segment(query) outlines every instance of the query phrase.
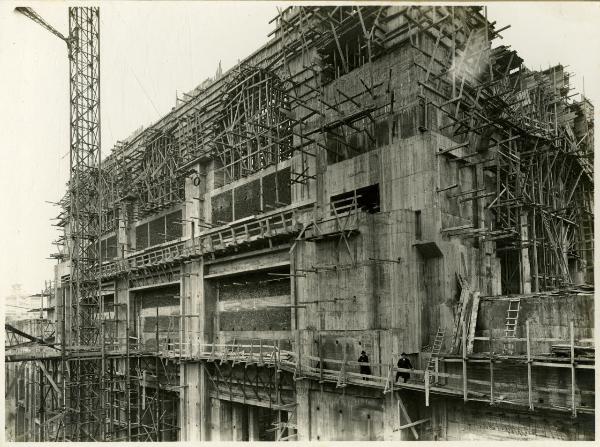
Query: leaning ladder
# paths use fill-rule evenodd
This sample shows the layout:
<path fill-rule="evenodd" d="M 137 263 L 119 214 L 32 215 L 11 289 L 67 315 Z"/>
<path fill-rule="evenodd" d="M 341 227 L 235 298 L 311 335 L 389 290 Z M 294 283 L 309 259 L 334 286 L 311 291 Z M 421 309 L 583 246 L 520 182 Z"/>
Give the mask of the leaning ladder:
<path fill-rule="evenodd" d="M 509 301 L 509 307 L 507 313 L 505 324 L 505 338 L 515 338 L 516 334 L 517 321 L 519 316 L 520 306 L 520 299 L 514 299 Z M 514 350 L 514 342 L 504 341 L 504 351 L 510 353 Z"/>
<path fill-rule="evenodd" d="M 435 360 L 440 353 L 442 348 L 444 339 L 444 334 L 445 336 L 444 330 L 438 327 L 437 331 L 432 348 L 431 355 L 428 361 L 426 370 L 431 373 L 435 373 Z M 430 380 L 433 375 L 429 374 Z"/>

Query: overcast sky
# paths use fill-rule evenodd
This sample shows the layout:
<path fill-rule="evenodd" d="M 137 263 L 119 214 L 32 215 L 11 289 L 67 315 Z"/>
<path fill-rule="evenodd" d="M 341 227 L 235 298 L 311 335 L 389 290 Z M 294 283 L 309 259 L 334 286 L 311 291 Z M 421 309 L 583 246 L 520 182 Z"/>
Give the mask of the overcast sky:
<path fill-rule="evenodd" d="M 0 297 L 10 294 L 11 284 L 22 283 L 25 291 L 33 293 L 40 290 L 45 279 L 52 278 L 54 261 L 46 258 L 57 250 L 50 244 L 60 234 L 50 221 L 60 210 L 46 201 L 57 201 L 64 193 L 68 175 L 69 125 L 67 49 L 63 42 L 23 16 L 12 11 L 14 4 L 0 1 L 0 128 L 1 136 L 0 185 L 2 189 L 2 217 L 0 227 L 3 243 L 0 249 Z M 102 151 L 105 156 L 117 140 L 122 140 L 142 125 L 147 126 L 168 112 L 175 104 L 176 92 L 189 91 L 215 72 L 220 60 L 225 71 L 264 44 L 274 24 L 267 23 L 277 14 L 276 7 L 286 4 L 263 2 L 210 2 L 180 3 L 106 2 L 101 4 L 101 103 Z M 500 27 L 510 24 L 511 28 L 505 31 L 502 43 L 516 49 L 530 68 L 544 68 L 560 62 L 569 66 L 568 71 L 575 73 L 575 86 L 581 92 L 584 78 L 586 96 L 600 105 L 600 31 L 600 3 L 503 3 L 495 2 L 488 5 L 488 18 Z M 68 33 L 67 8 L 63 2 L 26 3 L 64 34 Z"/>

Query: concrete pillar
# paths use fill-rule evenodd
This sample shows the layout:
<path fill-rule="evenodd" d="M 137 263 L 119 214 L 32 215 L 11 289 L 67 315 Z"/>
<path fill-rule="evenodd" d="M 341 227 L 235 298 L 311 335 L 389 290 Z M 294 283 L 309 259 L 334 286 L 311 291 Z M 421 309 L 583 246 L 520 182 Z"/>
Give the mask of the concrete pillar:
<path fill-rule="evenodd" d="M 383 441 L 395 441 L 400 440 L 400 435 L 399 431 L 394 431 L 397 427 L 397 408 L 396 410 L 397 403 L 394 396 L 390 393 L 384 396 L 383 426 L 384 424 Z"/>
<path fill-rule="evenodd" d="M 183 386 L 180 401 L 180 415 L 181 437 L 181 441 L 209 441 L 211 429 L 210 424 L 211 414 L 209 390 L 206 374 L 203 367 L 198 363 L 190 363 L 181 366 L 181 383 Z"/>
<path fill-rule="evenodd" d="M 202 261 L 193 261 L 185 266 L 186 271 L 192 273 L 189 277 L 182 277 L 181 288 L 180 311 L 182 315 L 201 315 L 198 317 L 182 318 L 180 336 L 183 342 L 182 350 L 184 354 L 195 355 L 201 350 L 201 344 L 212 342 L 211 308 L 206 309 Z M 211 434 L 218 437 L 218 430 L 214 430 L 210 423 L 214 413 L 209 392 L 210 388 L 206 370 L 198 363 L 190 363 L 180 368 L 185 368 L 185 385 L 182 389 L 181 412 L 181 425 L 182 439 L 189 441 L 206 441 L 211 440 Z M 220 418 L 215 415 L 217 423 Z"/>
<path fill-rule="evenodd" d="M 203 366 L 200 368 L 199 395 L 199 401 L 197 404 L 199 410 L 200 428 L 200 441 L 210 441 L 211 437 L 210 422 L 211 418 L 210 403 L 211 399 L 209 393 L 210 388 L 209 379 L 208 379 L 206 370 Z"/>
<path fill-rule="evenodd" d="M 211 441 L 232 441 L 232 412 L 231 403 L 223 400 L 213 398 L 211 407 Z"/>
<path fill-rule="evenodd" d="M 232 433 L 233 435 L 232 426 L 233 419 L 232 416 L 232 403 L 227 401 L 220 401 L 219 423 L 220 435 L 220 440 L 225 441 L 229 441 L 233 440 Z"/>
<path fill-rule="evenodd" d="M 245 407 L 241 404 L 233 403 L 232 406 L 232 435 L 233 441 L 244 441 L 248 439 L 247 415 Z"/>
<path fill-rule="evenodd" d="M 220 441 L 219 421 L 220 403 L 219 399 L 211 398 L 210 401 L 211 418 L 210 431 L 211 432 L 210 437 L 211 441 Z"/>
<path fill-rule="evenodd" d="M 199 365 L 191 363 L 189 364 L 181 364 L 180 369 L 180 383 L 182 386 L 180 396 L 180 441 L 196 441 L 200 439 L 199 418 L 196 410 L 200 394 L 199 385 L 197 380 Z"/>
<path fill-rule="evenodd" d="M 310 406 L 309 381 L 305 380 L 296 382 L 296 394 L 297 404 L 296 415 L 298 431 L 297 440 L 300 441 L 311 441 L 311 429 Z"/>
<path fill-rule="evenodd" d="M 259 441 L 259 434 L 258 411 L 258 407 L 252 406 L 247 406 L 248 434 L 248 441 Z"/>

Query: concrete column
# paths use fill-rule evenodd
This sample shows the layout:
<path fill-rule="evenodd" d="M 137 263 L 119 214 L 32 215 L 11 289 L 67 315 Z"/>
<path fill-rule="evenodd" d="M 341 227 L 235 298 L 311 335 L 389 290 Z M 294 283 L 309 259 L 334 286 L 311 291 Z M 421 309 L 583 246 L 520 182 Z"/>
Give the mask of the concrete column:
<path fill-rule="evenodd" d="M 247 415 L 246 411 L 245 406 L 236 403 L 232 403 L 232 435 L 233 441 L 244 441 L 248 439 Z"/>
<path fill-rule="evenodd" d="M 248 441 L 259 441 L 259 433 L 258 412 L 258 408 L 253 406 L 247 406 L 248 432 Z"/>
<path fill-rule="evenodd" d="M 206 400 L 204 397 L 206 391 L 203 390 L 202 373 L 200 364 L 191 363 L 181 366 L 182 375 L 181 382 L 185 386 L 182 390 L 180 403 L 181 407 L 180 414 L 181 439 L 185 441 L 197 441 L 201 440 L 206 431 L 206 425 L 202 425 L 207 416 L 206 411 L 203 406 Z"/>
<path fill-rule="evenodd" d="M 231 403 L 223 400 L 211 398 L 212 405 L 211 412 L 211 441 L 232 441 L 232 407 Z"/>
<path fill-rule="evenodd" d="M 202 261 L 195 261 L 185 266 L 185 270 L 193 274 L 188 277 L 182 278 L 181 287 L 181 315 L 199 315 L 200 317 L 182 318 L 180 336 L 184 343 L 184 352 L 195 356 L 201 349 L 201 343 L 208 343 L 212 342 L 211 308 L 206 306 L 205 292 Z M 182 396 L 181 426 L 182 438 L 188 441 L 209 441 L 213 433 L 218 439 L 219 433 L 210 424 L 214 411 L 209 393 L 210 388 L 204 368 L 198 363 L 190 363 L 185 366 L 185 373 L 186 387 L 182 388 Z M 218 422 L 220 418 L 216 415 L 214 420 Z"/>
<path fill-rule="evenodd" d="M 299 441 L 311 441 L 311 429 L 310 406 L 309 384 L 307 380 L 302 380 L 297 382 L 296 383 L 296 393 L 297 405 L 296 414 L 298 430 L 297 439 Z"/>
<path fill-rule="evenodd" d="M 210 402 L 211 417 L 210 432 L 210 437 L 211 441 L 219 441 L 221 440 L 219 424 L 220 422 L 220 411 L 221 409 L 220 400 L 211 397 Z"/>
<path fill-rule="evenodd" d="M 383 441 L 395 441 L 400 440 L 400 435 L 399 431 L 394 431 L 397 427 L 397 402 L 394 396 L 389 392 L 384 398 L 383 424 L 384 426 Z"/>
<path fill-rule="evenodd" d="M 225 441 L 229 441 L 233 440 L 233 436 L 232 425 L 233 421 L 232 414 L 232 403 L 227 401 L 220 401 L 220 410 L 219 414 L 220 420 L 219 419 L 220 440 Z"/>
<path fill-rule="evenodd" d="M 201 367 L 199 373 L 199 400 L 197 404 L 199 410 L 200 438 L 201 441 L 211 441 L 211 436 L 210 424 L 211 418 L 211 412 L 210 403 L 211 399 L 209 395 L 210 385 L 208 381 L 207 373 L 204 367 Z"/>

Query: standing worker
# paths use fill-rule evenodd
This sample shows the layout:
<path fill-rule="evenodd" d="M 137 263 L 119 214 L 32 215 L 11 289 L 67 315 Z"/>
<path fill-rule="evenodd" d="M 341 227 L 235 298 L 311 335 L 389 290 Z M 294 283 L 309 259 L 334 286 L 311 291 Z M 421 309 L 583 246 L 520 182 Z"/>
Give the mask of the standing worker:
<path fill-rule="evenodd" d="M 399 368 L 408 369 L 413 369 L 413 367 L 410 361 L 407 356 L 407 354 L 403 352 L 397 363 L 397 367 Z M 410 373 L 406 372 L 402 372 L 398 371 L 395 378 L 395 382 L 397 382 L 400 376 L 401 378 L 402 376 L 404 382 L 407 382 L 410 378 Z"/>
<path fill-rule="evenodd" d="M 369 375 L 371 374 L 371 370 L 370 365 L 366 364 L 368 365 L 360 365 L 360 374 L 364 374 Z M 358 362 L 361 363 L 369 363 L 369 361 L 368 357 L 365 352 L 364 349 L 361 353 L 360 357 L 358 358 Z M 367 378 L 363 376 L 363 380 L 367 380 Z"/>

